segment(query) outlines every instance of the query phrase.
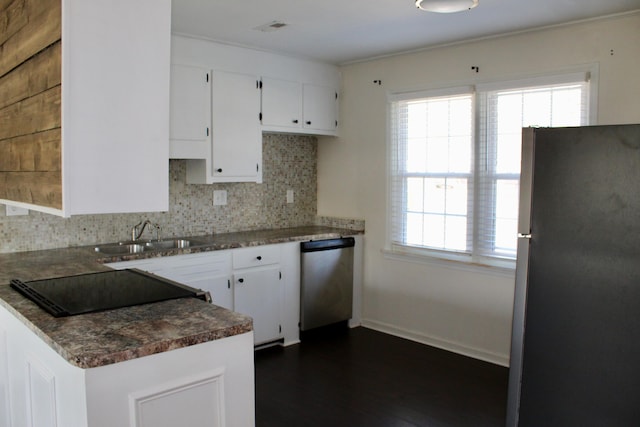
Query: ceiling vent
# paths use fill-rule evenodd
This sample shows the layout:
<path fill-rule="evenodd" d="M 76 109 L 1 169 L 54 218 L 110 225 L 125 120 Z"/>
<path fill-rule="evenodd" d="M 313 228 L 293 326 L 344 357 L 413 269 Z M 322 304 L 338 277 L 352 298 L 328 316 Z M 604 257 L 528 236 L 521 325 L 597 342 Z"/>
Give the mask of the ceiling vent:
<path fill-rule="evenodd" d="M 263 32 L 271 32 L 279 30 L 288 25 L 288 24 L 285 23 L 280 21 L 272 21 L 272 22 L 256 27 L 253 29 Z"/>

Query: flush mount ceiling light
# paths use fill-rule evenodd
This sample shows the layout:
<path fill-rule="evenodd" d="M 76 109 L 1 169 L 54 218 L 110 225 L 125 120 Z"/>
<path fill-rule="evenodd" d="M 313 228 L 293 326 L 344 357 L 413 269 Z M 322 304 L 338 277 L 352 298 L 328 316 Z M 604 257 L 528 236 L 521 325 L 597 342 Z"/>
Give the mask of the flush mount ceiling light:
<path fill-rule="evenodd" d="M 415 5 L 420 9 L 431 12 L 444 13 L 453 13 L 471 9 L 475 7 L 479 4 L 479 0 L 416 0 Z"/>

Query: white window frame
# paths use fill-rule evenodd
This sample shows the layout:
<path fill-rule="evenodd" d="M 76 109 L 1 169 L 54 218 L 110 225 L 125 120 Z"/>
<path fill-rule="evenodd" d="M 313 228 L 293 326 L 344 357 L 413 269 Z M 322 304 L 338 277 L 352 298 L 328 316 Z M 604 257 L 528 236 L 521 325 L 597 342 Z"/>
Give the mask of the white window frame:
<path fill-rule="evenodd" d="M 579 81 L 587 81 L 588 97 L 587 125 L 597 125 L 598 64 L 591 64 L 585 66 L 553 73 L 503 80 L 477 82 L 445 88 L 427 89 L 411 91 L 387 92 L 387 101 L 387 219 L 386 242 L 383 252 L 388 258 L 416 262 L 435 263 L 441 265 L 453 266 L 450 261 L 460 261 L 453 267 L 472 270 L 489 268 L 507 271 L 515 269 L 515 260 L 481 256 L 476 256 L 477 232 L 471 237 L 474 241 L 471 254 L 396 244 L 392 242 L 393 216 L 393 206 L 392 163 L 394 146 L 393 141 L 394 136 L 391 124 L 392 116 L 392 102 L 424 98 L 452 96 L 468 93 L 474 93 L 474 115 L 473 158 L 477 155 L 483 142 L 479 135 L 484 126 L 481 122 L 481 103 L 484 97 L 479 95 L 490 91 L 516 89 L 540 86 L 550 86 Z M 472 219 L 476 228 L 477 213 L 471 212 Z"/>

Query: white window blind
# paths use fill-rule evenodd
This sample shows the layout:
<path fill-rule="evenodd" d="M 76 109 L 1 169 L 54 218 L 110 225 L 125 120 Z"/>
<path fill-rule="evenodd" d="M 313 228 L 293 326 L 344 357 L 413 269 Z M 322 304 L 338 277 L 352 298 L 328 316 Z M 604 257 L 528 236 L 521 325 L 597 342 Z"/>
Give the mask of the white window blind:
<path fill-rule="evenodd" d="M 484 87 L 481 92 L 472 87 L 464 93 L 436 94 L 430 97 L 428 93 L 402 94 L 391 98 L 390 121 L 391 152 L 390 157 L 390 241 L 392 249 L 480 262 L 496 258 L 515 259 L 522 128 L 530 126 L 548 127 L 586 125 L 588 120 L 589 85 L 583 75 L 559 76 L 555 85 L 550 78 L 527 85 L 523 82 L 507 82 L 502 90 L 498 84 Z"/>
<path fill-rule="evenodd" d="M 396 102 L 394 107 L 396 147 L 391 158 L 394 164 L 393 193 L 394 217 L 402 219 L 394 222 L 394 243 L 412 246 L 466 252 L 470 244 L 469 235 L 471 220 L 471 210 L 468 202 L 472 183 L 473 123 L 473 94 L 464 94 L 452 96 L 416 99 Z"/>

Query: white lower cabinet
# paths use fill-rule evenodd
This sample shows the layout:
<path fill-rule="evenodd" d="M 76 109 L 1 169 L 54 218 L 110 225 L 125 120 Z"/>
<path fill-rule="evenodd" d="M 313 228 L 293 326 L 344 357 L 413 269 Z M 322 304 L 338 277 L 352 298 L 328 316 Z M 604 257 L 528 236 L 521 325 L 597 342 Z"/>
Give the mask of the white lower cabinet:
<path fill-rule="evenodd" d="M 232 251 L 234 284 L 234 311 L 251 316 L 254 320 L 254 338 L 256 346 L 282 338 L 281 312 L 283 307 L 283 295 L 282 276 L 280 264 L 280 245 L 266 245 L 255 247 L 236 249 Z"/>
<path fill-rule="evenodd" d="M 106 265 L 115 269 L 136 268 L 193 287 L 209 291 L 214 304 L 253 317 L 254 344 L 259 345 L 283 339 L 285 346 L 299 342 L 299 242 L 277 244 L 207 252 L 111 263 Z"/>
<path fill-rule="evenodd" d="M 231 280 L 226 276 L 222 277 L 210 277 L 195 280 L 190 283 L 190 286 L 208 291 L 210 292 L 213 304 L 232 310 L 234 309 L 233 296 L 233 291 L 231 287 Z M 176 279 L 174 280 L 180 282 L 180 280 Z"/>
<path fill-rule="evenodd" d="M 116 269 L 136 268 L 192 287 L 209 291 L 214 304 L 232 310 L 233 306 L 233 292 L 231 284 L 231 255 L 229 251 L 213 251 L 194 254 L 170 256 L 140 260 L 119 262 L 108 264 L 109 267 Z"/>
<path fill-rule="evenodd" d="M 7 366 L 0 366 L 0 407 L 0 426 L 97 427 L 127 426 L 134 427 L 174 427 L 180 425 L 194 427 L 255 426 L 254 369 L 252 332 L 99 367 L 84 369 L 71 365 L 19 320 L 1 306 L 0 308 L 0 361 Z"/>
<path fill-rule="evenodd" d="M 234 310 L 252 317 L 254 322 L 254 336 L 255 344 L 258 345 L 279 339 L 282 335 L 282 329 L 280 317 L 281 311 L 282 289 L 280 277 L 280 269 L 277 265 L 264 269 L 251 269 L 244 271 L 237 271 L 234 275 L 234 283 L 235 301 Z"/>
<path fill-rule="evenodd" d="M 114 269 L 137 268 L 194 287 L 209 291 L 214 304 L 242 313 L 253 318 L 254 334 L 254 345 L 260 345 L 281 340 L 284 346 L 299 343 L 300 299 L 300 241 L 183 255 L 168 256 L 107 264 Z M 353 327 L 361 325 L 361 308 L 363 249 L 363 235 L 355 235 L 354 270 L 353 315 L 348 324 Z M 0 387 L 0 398 L 3 391 Z"/>
<path fill-rule="evenodd" d="M 0 323 L 0 427 L 7 427 L 11 426 L 11 410 L 10 401 L 9 378 L 9 362 L 8 358 L 7 327 L 4 323 Z"/>

